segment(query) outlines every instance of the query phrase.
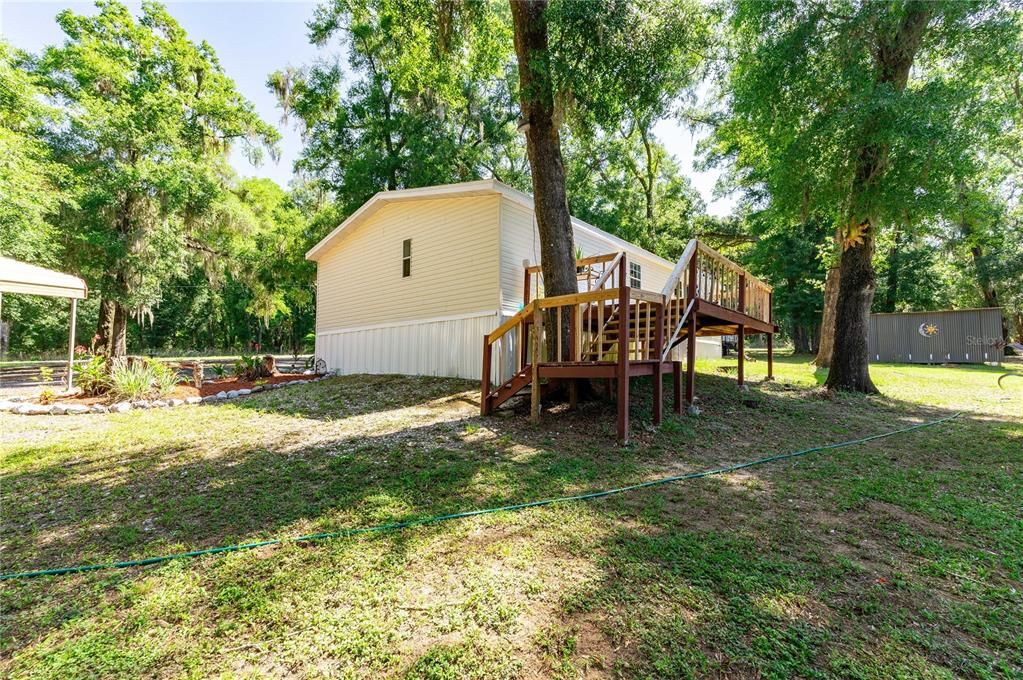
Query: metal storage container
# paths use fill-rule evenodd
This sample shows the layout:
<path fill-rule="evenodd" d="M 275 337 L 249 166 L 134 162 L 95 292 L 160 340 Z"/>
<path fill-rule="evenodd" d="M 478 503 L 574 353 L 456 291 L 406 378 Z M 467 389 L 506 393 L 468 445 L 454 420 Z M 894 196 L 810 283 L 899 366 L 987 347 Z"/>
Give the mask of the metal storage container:
<path fill-rule="evenodd" d="M 1000 362 L 1003 354 L 1002 315 L 1000 308 L 982 308 L 978 309 L 925 312 L 883 313 L 870 315 L 869 344 L 869 360 L 879 362 L 912 363 L 983 363 Z"/>

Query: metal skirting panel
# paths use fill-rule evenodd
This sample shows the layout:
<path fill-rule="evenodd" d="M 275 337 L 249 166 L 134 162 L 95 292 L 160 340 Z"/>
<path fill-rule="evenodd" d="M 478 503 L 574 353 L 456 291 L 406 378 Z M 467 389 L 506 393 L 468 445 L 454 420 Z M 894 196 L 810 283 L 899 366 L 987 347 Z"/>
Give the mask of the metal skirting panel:
<path fill-rule="evenodd" d="M 423 375 L 477 379 L 481 378 L 483 337 L 497 326 L 499 317 L 496 311 L 465 318 L 431 319 L 394 325 L 355 329 L 342 329 L 318 332 L 316 338 L 316 356 L 326 361 L 327 369 L 345 374 L 357 373 Z"/>
<path fill-rule="evenodd" d="M 899 313 L 871 314 L 868 344 L 869 360 L 876 362 L 917 363 L 973 363 L 1000 362 L 1002 354 L 1002 318 L 1000 308 Z"/>

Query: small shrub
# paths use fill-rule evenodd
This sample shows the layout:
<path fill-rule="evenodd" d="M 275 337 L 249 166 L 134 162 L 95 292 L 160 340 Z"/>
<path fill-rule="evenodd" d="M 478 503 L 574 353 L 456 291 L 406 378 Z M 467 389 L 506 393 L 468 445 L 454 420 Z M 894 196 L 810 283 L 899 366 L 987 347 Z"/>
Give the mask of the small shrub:
<path fill-rule="evenodd" d="M 152 381 L 153 388 L 156 396 L 161 397 L 168 395 L 173 391 L 180 379 L 177 371 L 169 365 L 165 363 L 153 360 L 148 360 L 147 365 L 152 371 L 153 376 Z"/>
<path fill-rule="evenodd" d="M 146 398 L 151 390 L 152 380 L 152 373 L 144 363 L 128 363 L 119 361 L 115 363 L 110 375 L 112 386 L 111 392 L 115 397 L 126 400 L 140 400 Z"/>
<path fill-rule="evenodd" d="M 37 381 L 41 383 L 47 383 L 52 381 L 54 377 L 54 372 L 53 368 L 46 366 L 41 366 L 38 370 Z"/>
<path fill-rule="evenodd" d="M 213 375 L 218 378 L 222 378 L 226 376 L 227 370 L 226 366 L 218 363 L 219 364 L 211 364 L 209 368 Z"/>
<path fill-rule="evenodd" d="M 116 362 L 110 376 L 112 384 L 111 392 L 115 397 L 127 400 L 137 400 L 149 398 L 157 398 L 165 396 L 171 392 L 178 381 L 177 372 L 169 366 L 160 362 L 148 359 L 140 362 Z"/>
<path fill-rule="evenodd" d="M 43 389 L 39 395 L 39 403 L 46 405 L 53 403 L 56 399 L 56 393 L 51 389 Z"/>
<path fill-rule="evenodd" d="M 111 380 L 105 356 L 94 355 L 87 362 L 76 369 L 75 374 L 75 382 L 86 396 L 94 396 L 107 392 L 111 386 Z"/>

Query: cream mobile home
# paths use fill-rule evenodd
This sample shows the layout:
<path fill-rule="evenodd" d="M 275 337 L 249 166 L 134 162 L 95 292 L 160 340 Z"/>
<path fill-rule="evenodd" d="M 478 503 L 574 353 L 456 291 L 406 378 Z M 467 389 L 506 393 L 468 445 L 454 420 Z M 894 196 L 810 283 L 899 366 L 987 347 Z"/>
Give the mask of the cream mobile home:
<path fill-rule="evenodd" d="M 328 369 L 344 373 L 386 373 L 481 378 L 482 338 L 522 308 L 525 265 L 539 263 L 540 247 L 531 197 L 493 179 L 472 182 L 378 193 L 309 251 L 306 258 L 317 262 L 316 356 L 324 361 Z M 660 291 L 675 264 L 573 217 L 575 247 L 585 256 L 625 251 L 628 255 L 630 286 Z M 697 356 L 720 356 L 719 337 L 697 337 Z"/>

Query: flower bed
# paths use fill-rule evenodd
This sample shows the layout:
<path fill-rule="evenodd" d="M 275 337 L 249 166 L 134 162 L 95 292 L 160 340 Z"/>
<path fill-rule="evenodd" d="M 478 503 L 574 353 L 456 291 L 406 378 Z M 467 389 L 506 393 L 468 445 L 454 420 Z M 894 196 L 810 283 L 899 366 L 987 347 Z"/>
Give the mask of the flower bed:
<path fill-rule="evenodd" d="M 196 388 L 192 383 L 182 382 L 176 385 L 171 395 L 164 399 L 109 402 L 105 397 L 86 397 L 79 395 L 68 395 L 57 397 L 53 403 L 44 404 L 17 397 L 0 401 L 0 410 L 25 415 L 74 415 L 92 413 L 124 412 L 135 409 L 163 408 L 191 404 L 211 403 L 290 386 L 320 381 L 328 378 L 331 374 L 281 374 L 253 382 L 232 378 L 204 382 L 202 388 Z"/>

